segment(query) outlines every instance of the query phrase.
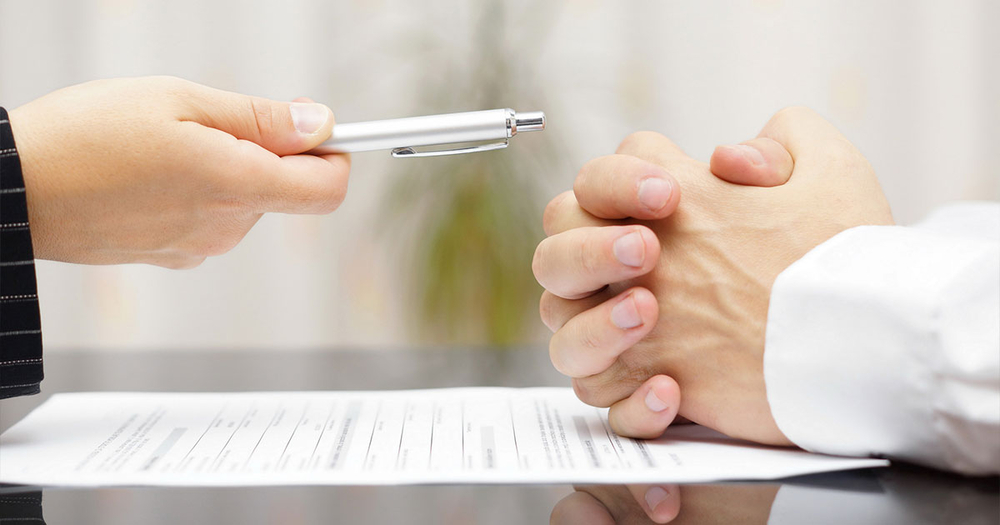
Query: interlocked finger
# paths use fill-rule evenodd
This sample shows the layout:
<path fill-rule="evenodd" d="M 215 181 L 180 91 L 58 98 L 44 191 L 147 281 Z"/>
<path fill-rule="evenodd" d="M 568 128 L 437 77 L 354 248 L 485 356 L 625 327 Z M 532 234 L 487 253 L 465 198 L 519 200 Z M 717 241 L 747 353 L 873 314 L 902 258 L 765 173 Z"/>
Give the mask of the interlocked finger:
<path fill-rule="evenodd" d="M 537 246 L 532 265 L 534 275 L 543 288 L 560 297 L 568 299 L 577 299 L 588 296 L 607 285 L 632 279 L 649 273 L 657 263 L 660 250 L 659 240 L 653 231 L 642 225 L 625 226 L 585 227 L 572 229 L 546 238 Z"/>
<path fill-rule="evenodd" d="M 594 217 L 580 206 L 573 191 L 567 191 L 558 195 L 549 202 L 543 213 L 543 228 L 547 236 L 551 236 L 575 228 L 615 225 L 617 221 L 610 221 Z"/>
<path fill-rule="evenodd" d="M 655 325 L 659 310 L 655 297 L 646 289 L 637 287 L 628 290 L 616 297 L 573 317 L 555 333 L 550 341 L 550 357 L 556 369 L 565 375 L 576 378 L 582 378 L 602 373 L 615 363 L 619 355 L 629 349 L 650 332 Z"/>

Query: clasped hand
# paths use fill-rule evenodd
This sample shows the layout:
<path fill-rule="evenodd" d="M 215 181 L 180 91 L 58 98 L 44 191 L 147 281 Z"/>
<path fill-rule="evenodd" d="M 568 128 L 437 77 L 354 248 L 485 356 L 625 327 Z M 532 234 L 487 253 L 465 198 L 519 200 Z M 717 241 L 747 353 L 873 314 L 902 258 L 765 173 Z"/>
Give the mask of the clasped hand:
<path fill-rule="evenodd" d="M 560 372 L 569 376 L 579 398 L 590 405 L 610 408 L 610 424 L 619 434 L 646 438 L 659 436 L 678 415 L 731 436 L 768 444 L 791 445 L 778 427 L 768 405 L 762 369 L 770 289 L 781 272 L 812 249 L 843 230 L 862 224 L 893 224 L 889 208 L 869 163 L 834 127 L 809 109 L 789 108 L 774 115 L 757 138 L 740 145 L 718 147 L 708 165 L 690 158 L 663 135 L 644 131 L 625 138 L 615 154 L 591 160 L 581 170 L 572 189 L 549 202 L 543 221 L 547 238 L 538 245 L 532 266 L 537 280 L 545 288 L 540 305 L 541 318 L 554 333 L 550 345 L 551 361 Z"/>

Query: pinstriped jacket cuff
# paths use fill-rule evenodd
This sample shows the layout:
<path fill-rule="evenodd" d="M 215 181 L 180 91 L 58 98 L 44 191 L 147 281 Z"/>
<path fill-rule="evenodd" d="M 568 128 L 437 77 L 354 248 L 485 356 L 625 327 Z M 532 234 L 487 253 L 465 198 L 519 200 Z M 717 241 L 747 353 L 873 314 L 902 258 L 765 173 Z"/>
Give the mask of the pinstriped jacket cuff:
<path fill-rule="evenodd" d="M 0 398 L 38 393 L 43 376 L 41 328 L 34 260 L 28 217 L 26 194 L 20 162 L 7 112 L 0 106 Z"/>

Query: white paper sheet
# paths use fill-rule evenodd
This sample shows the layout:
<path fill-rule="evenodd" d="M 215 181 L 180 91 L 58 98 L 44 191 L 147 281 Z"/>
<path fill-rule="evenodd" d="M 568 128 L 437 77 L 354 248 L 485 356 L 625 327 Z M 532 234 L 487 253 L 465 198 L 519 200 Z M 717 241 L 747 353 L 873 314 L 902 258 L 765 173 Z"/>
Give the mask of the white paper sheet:
<path fill-rule="evenodd" d="M 887 465 L 885 460 L 841 458 L 747 444 L 695 425 L 676 426 L 657 441 L 639 441 L 616 436 L 607 425 L 606 411 L 579 402 L 569 388 L 460 388 L 410 391 L 240 393 L 85 393 L 56 395 L 0 437 L 0 482 L 63 486 L 238 486 L 251 485 L 473 483 L 602 483 L 691 482 L 731 479 L 770 479 L 817 472 Z"/>

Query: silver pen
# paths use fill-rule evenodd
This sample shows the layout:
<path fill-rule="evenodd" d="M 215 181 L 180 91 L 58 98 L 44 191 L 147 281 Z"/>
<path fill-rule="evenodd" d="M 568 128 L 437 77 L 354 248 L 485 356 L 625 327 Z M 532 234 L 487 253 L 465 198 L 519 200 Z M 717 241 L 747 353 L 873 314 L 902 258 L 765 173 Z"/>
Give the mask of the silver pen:
<path fill-rule="evenodd" d="M 511 109 L 495 109 L 491 110 L 425 116 L 366 122 L 335 124 L 330 139 L 310 152 L 315 154 L 344 153 L 390 149 L 393 157 L 403 158 L 430 157 L 496 150 L 507 147 L 510 138 L 519 133 L 544 130 L 546 117 L 542 111 L 517 113 Z M 427 146 L 453 146 L 449 148 L 417 149 Z M 466 146 L 457 147 L 460 143 Z"/>

